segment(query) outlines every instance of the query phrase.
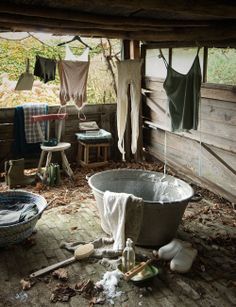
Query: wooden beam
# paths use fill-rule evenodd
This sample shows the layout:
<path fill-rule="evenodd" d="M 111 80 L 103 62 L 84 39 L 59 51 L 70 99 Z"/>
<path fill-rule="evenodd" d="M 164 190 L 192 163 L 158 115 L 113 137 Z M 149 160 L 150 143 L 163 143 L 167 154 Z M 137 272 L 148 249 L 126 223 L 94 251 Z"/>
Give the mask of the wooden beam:
<path fill-rule="evenodd" d="M 172 41 L 160 42 L 146 41 L 145 44 L 146 48 L 149 49 L 169 48 L 174 48 L 193 47 L 205 47 L 203 46 L 210 48 L 225 48 L 232 47 L 236 48 L 236 39 L 227 40 L 222 39 L 221 41 L 212 41 L 208 40 L 204 41 L 204 45 L 203 42 L 197 41 L 190 41 L 186 42 L 180 41 Z"/>
<path fill-rule="evenodd" d="M 130 41 L 130 57 L 131 59 L 135 59 L 140 58 L 140 42 L 135 40 L 131 40 L 133 41 Z"/>
<path fill-rule="evenodd" d="M 215 21 L 203 20 L 163 20 L 151 18 L 130 17 L 116 16 L 103 15 L 99 15 L 78 11 L 66 9 L 52 8 L 48 8 L 40 7 L 29 5 L 23 5 L 0 3 L 0 12 L 5 13 L 19 15 L 24 16 L 39 17 L 52 19 L 65 20 L 98 24 L 109 25 L 138 26 L 139 25 L 153 27 L 193 27 L 203 27 L 208 26 Z M 110 7 L 110 4 L 107 5 Z"/>
<path fill-rule="evenodd" d="M 69 34 L 73 35 L 77 34 L 85 36 L 101 37 L 114 38 L 121 38 L 131 40 L 142 40 L 146 41 L 167 42 L 175 41 L 184 42 L 196 42 L 196 45 L 204 45 L 204 41 L 220 42 L 222 40 L 236 40 L 236 26 L 228 27 L 210 27 L 203 30 L 194 28 L 176 29 L 173 31 L 140 31 L 126 32 L 128 31 L 101 29 L 100 28 L 94 29 L 89 29 L 80 27 L 72 28 L 67 28 L 66 23 L 65 23 L 64 27 L 60 28 L 53 26 L 41 26 L 37 24 L 9 23 L 0 22 L 0 29 L 11 31 L 42 32 L 47 32 L 57 34 Z"/>
<path fill-rule="evenodd" d="M 207 75 L 208 59 L 208 48 L 206 47 L 204 47 L 203 56 L 203 71 L 202 78 L 202 82 L 205 83 L 207 82 Z"/>
<path fill-rule="evenodd" d="M 91 29 L 105 29 L 119 31 L 117 30 L 125 31 L 129 30 L 130 31 L 143 31 L 147 30 L 151 31 L 155 30 L 162 31 L 171 31 L 174 29 L 170 27 L 164 27 L 162 26 L 157 28 L 157 26 L 154 27 L 150 25 L 150 26 L 140 24 L 134 25 L 129 25 L 128 30 L 126 25 L 121 25 L 123 24 L 118 25 L 93 23 L 75 21 L 60 19 L 51 19 L 43 17 L 38 17 L 9 14 L 4 13 L 0 13 L 0 22 L 2 23 L 26 24 L 33 25 L 33 24 L 41 27 L 45 26 L 46 27 L 65 28 L 69 28 L 76 29 L 74 28 Z"/>
<path fill-rule="evenodd" d="M 140 0 L 118 0 L 120 1 L 112 0 L 100 0 L 99 3 L 100 6 L 106 6 L 110 8 L 110 9 L 119 7 L 123 9 L 145 10 L 150 11 L 162 11 L 176 13 L 180 13 L 188 15 L 192 15 L 213 17 L 236 18 L 236 4 L 232 1 L 210 0 L 205 0 L 191 1 L 191 3 L 187 0 L 144 0 L 146 1 Z M 90 7 L 94 7 L 98 6 L 97 1 L 95 0 L 90 0 Z M 78 3 L 86 5 L 87 0 L 77 1 Z"/>

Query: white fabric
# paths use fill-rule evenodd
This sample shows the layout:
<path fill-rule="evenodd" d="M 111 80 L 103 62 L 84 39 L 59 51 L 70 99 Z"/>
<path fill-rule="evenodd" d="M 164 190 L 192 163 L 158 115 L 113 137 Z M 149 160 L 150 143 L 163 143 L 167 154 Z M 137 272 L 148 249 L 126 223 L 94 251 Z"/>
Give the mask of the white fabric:
<path fill-rule="evenodd" d="M 183 247 L 191 247 L 191 243 L 187 242 L 177 239 L 173 239 L 171 242 L 166 245 L 162 246 L 158 251 L 158 257 L 161 259 L 167 260 L 171 260 Z"/>
<path fill-rule="evenodd" d="M 66 51 L 64 60 L 65 58 L 65 60 L 74 61 L 89 61 L 89 53 L 90 49 L 87 47 L 86 47 L 83 53 L 79 56 L 75 56 L 72 52 L 69 46 L 67 44 L 66 47 Z"/>
<path fill-rule="evenodd" d="M 176 271 L 180 273 L 185 273 L 189 271 L 191 269 L 193 262 L 195 259 L 197 255 L 197 250 L 191 247 L 183 247 L 183 248 L 179 250 L 177 254 L 175 256 L 170 263 L 170 268 L 172 271 Z"/>
<path fill-rule="evenodd" d="M 117 62 L 118 74 L 118 81 L 117 104 L 117 119 L 118 141 L 118 147 L 123 156 L 123 160 L 125 156 L 124 143 L 123 145 L 125 131 L 127 122 L 128 104 L 128 86 L 130 85 L 131 111 L 131 127 L 132 131 L 131 144 L 131 150 L 134 155 L 137 149 L 137 144 L 139 133 L 139 115 L 141 96 L 141 70 L 142 60 L 125 60 L 123 61 Z"/>
<path fill-rule="evenodd" d="M 114 241 L 113 248 L 115 250 L 123 250 L 125 243 L 125 223 L 126 211 L 126 207 L 130 194 L 122 193 L 117 193 L 106 191 L 103 196 L 104 210 L 104 218 L 102 226 L 107 233 L 113 236 Z"/>

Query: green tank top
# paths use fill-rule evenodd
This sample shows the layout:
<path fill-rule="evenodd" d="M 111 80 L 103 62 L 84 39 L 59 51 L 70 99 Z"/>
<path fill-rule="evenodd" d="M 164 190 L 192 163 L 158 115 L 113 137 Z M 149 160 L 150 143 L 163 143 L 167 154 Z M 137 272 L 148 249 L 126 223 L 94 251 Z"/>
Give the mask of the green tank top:
<path fill-rule="evenodd" d="M 168 97 L 169 103 L 169 110 L 171 119 L 172 127 L 172 131 L 180 131 L 193 129 L 197 131 L 198 121 L 199 104 L 200 98 L 201 78 L 201 70 L 198 53 L 199 53 L 199 48 L 192 65 L 187 74 L 183 74 L 176 71 L 169 65 L 163 55 L 162 56 L 167 69 L 167 76 L 164 82 L 163 86 L 165 90 Z"/>

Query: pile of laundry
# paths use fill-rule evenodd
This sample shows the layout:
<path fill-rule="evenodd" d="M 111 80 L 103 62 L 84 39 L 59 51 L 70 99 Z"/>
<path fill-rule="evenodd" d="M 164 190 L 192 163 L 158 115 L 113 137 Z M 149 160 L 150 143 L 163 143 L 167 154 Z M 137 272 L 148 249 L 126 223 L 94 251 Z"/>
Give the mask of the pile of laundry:
<path fill-rule="evenodd" d="M 0 204 L 0 226 L 7 226 L 19 223 L 28 220 L 34 216 L 38 213 L 38 208 L 36 204 L 32 203 L 9 203 L 7 204 Z"/>

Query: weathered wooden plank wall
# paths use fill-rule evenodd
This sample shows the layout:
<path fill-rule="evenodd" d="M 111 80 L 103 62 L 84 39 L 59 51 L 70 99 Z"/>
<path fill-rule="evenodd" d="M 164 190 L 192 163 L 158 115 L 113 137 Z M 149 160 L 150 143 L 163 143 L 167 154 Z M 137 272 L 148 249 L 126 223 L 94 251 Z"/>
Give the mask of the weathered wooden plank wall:
<path fill-rule="evenodd" d="M 116 146 L 117 142 L 116 123 L 116 104 L 99 104 L 95 105 L 86 105 L 83 110 L 87 120 L 96 121 L 99 127 L 111 132 L 113 136 L 113 144 L 111 148 L 111 158 L 117 159 L 116 152 L 117 154 Z M 2 108 L 0 111 L 0 170 L 3 170 L 4 161 L 13 158 L 12 146 L 14 141 L 13 125 L 14 117 L 14 108 Z M 65 122 L 65 126 L 63 130 L 62 140 L 71 143 L 71 148 L 67 152 L 67 156 L 70 162 L 75 162 L 76 158 L 77 148 L 77 142 L 75 137 L 75 133 L 78 132 L 79 122 L 78 116 L 78 112 L 74 106 L 68 106 L 66 110 L 68 117 Z M 37 166 L 38 159 L 27 159 L 25 162 L 26 167 L 33 167 Z M 49 113 L 58 113 L 58 106 L 49 106 Z"/>
<path fill-rule="evenodd" d="M 163 80 L 151 77 L 145 77 L 145 88 L 151 91 L 144 96 L 145 103 L 144 112 L 144 118 L 145 122 L 149 128 L 144 130 L 144 134 L 145 146 L 152 155 L 164 161 L 164 140 L 166 132 L 167 146 L 167 161 L 169 165 L 175 168 L 181 173 L 195 181 L 207 187 L 211 190 L 234 202 L 236 201 L 236 93 L 230 88 L 222 88 L 203 84 L 201 92 L 200 123 L 197 131 L 192 130 L 188 133 L 175 133 L 171 132 L 171 124 L 170 117 L 168 113 L 168 103 L 166 94 L 163 88 Z M 202 144 L 200 147 L 200 140 Z"/>

